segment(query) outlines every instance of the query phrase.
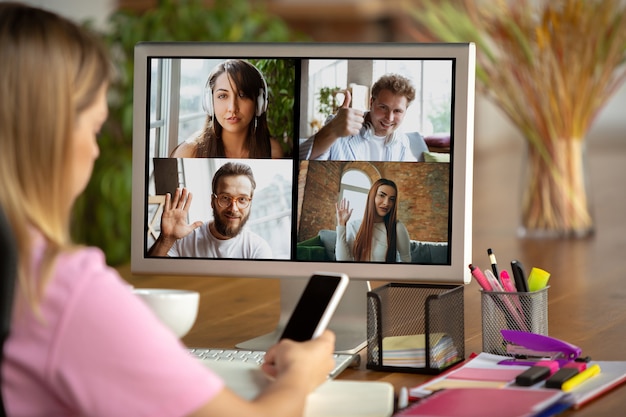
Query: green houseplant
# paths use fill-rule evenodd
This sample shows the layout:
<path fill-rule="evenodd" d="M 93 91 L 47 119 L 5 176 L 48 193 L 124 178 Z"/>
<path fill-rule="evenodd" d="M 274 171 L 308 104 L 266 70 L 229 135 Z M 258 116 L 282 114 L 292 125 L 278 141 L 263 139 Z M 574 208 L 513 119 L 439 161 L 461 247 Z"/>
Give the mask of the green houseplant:
<path fill-rule="evenodd" d="M 156 7 L 143 13 L 117 10 L 109 17 L 106 32 L 101 35 L 110 50 L 118 74 L 109 90 L 109 118 L 102 131 L 99 140 L 101 155 L 95 165 L 92 178 L 84 193 L 77 202 L 72 225 L 73 237 L 79 242 L 100 247 L 104 251 L 109 264 L 118 265 L 127 262 L 130 256 L 131 232 L 131 167 L 133 88 L 133 53 L 135 44 L 141 41 L 218 41 L 225 42 L 254 41 L 263 42 L 292 40 L 293 36 L 282 21 L 272 16 L 261 7 L 244 0 L 215 0 L 210 7 L 199 0 L 161 0 Z M 285 135 L 293 135 L 293 131 Z"/>
<path fill-rule="evenodd" d="M 271 109 L 267 111 L 268 124 L 272 137 L 276 138 L 281 144 L 285 152 L 285 156 L 290 156 L 293 148 L 294 128 L 294 123 L 293 119 L 295 98 L 292 92 L 295 81 L 295 66 L 294 61 L 278 59 L 251 60 L 251 62 L 263 73 L 270 90 L 269 92 L 271 104 Z"/>

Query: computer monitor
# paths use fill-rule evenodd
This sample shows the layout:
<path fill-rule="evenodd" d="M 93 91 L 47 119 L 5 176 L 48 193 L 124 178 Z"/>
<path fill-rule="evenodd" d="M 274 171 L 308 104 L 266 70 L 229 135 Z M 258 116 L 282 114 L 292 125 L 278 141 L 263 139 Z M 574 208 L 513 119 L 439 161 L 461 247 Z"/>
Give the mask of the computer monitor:
<path fill-rule="evenodd" d="M 372 281 L 468 284 L 471 254 L 475 48 L 473 44 L 448 44 L 188 43 L 145 43 L 135 47 L 134 96 L 132 229 L 131 267 L 133 272 L 182 275 L 280 278 L 281 284 L 281 314 L 274 332 L 238 346 L 263 350 L 276 340 L 309 276 L 318 271 L 346 272 L 352 282 L 330 326 L 337 333 L 337 351 L 355 352 L 364 346 L 366 339 L 366 294 Z M 188 147 L 209 137 L 213 140 L 246 117 L 250 120 L 249 136 L 268 123 L 274 158 L 229 158 L 173 153 L 183 143 Z M 355 136 L 369 140 L 365 151 L 342 151 L 318 160 L 312 146 L 326 124 L 341 107 L 357 108 L 370 124 Z M 173 196 L 181 187 L 192 193 L 193 201 L 184 208 L 187 223 L 199 225 L 195 242 L 188 241 L 162 257 L 150 252 L 161 231 L 161 218 L 168 193 Z M 229 161 L 250 167 L 256 184 L 253 195 L 248 189 L 213 190 L 212 178 Z M 217 224 L 226 209 L 240 223 L 247 209 L 246 226 L 230 233 L 247 241 L 225 250 L 199 241 L 216 238 L 210 222 Z M 400 102 L 372 98 L 373 83 L 389 73 L 409 80 L 415 94 L 409 106 L 406 92 L 400 92 Z M 233 69 L 240 60 L 255 67 L 245 75 L 230 75 L 226 84 L 209 84 L 208 75 L 219 65 Z M 388 213 L 365 209 L 370 188 L 392 199 L 395 210 L 383 207 Z M 401 226 L 395 226 L 396 238 L 384 237 L 387 229 L 377 221 L 393 212 Z M 343 204 L 342 214 L 351 213 L 346 229 L 337 227 L 337 215 Z M 250 92 L 241 86 L 260 76 L 262 82 Z M 397 252 L 385 258 L 389 238 L 396 242 Z M 379 128 L 396 130 L 396 134 L 376 139 Z M 355 245 L 357 231 L 375 240 Z M 226 109 L 217 101 L 228 97 L 237 109 Z M 380 178 L 393 181 L 382 188 L 375 185 Z M 222 222 L 217 234 L 223 241 L 226 233 Z M 353 246 L 367 247 L 357 255 Z M 259 250 L 249 241 L 262 242 Z M 230 121 L 222 118 L 228 110 Z M 220 200 L 227 208 L 220 211 Z"/>

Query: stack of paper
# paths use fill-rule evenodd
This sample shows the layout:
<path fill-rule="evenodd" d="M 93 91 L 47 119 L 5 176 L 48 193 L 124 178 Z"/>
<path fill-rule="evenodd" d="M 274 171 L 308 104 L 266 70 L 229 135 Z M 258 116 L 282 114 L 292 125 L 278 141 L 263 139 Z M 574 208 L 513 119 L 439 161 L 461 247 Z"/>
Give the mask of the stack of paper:
<path fill-rule="evenodd" d="M 503 365 L 498 362 L 509 360 L 509 356 L 496 355 L 483 352 L 468 360 L 462 367 L 456 368 L 424 383 L 409 389 L 409 396 L 415 399 L 428 397 L 435 392 L 443 390 L 465 388 L 497 388 L 505 390 L 515 387 L 514 382 L 516 376 L 528 368 L 528 366 L 512 365 Z M 618 386 L 626 382 L 626 361 L 591 361 L 587 364 L 587 367 L 597 363 L 601 369 L 601 373 L 586 381 L 569 391 L 564 398 L 564 402 L 576 409 Z M 541 381 L 533 386 L 525 389 L 530 390 L 545 390 L 545 381 Z"/>
<path fill-rule="evenodd" d="M 383 366 L 408 367 L 413 367 L 422 368 L 426 366 L 426 354 L 430 355 L 430 368 L 442 368 L 458 360 L 458 352 L 450 336 L 443 333 L 435 333 L 430 335 L 430 351 L 428 354 L 425 347 L 426 342 L 424 334 L 400 336 L 392 336 L 383 338 Z"/>

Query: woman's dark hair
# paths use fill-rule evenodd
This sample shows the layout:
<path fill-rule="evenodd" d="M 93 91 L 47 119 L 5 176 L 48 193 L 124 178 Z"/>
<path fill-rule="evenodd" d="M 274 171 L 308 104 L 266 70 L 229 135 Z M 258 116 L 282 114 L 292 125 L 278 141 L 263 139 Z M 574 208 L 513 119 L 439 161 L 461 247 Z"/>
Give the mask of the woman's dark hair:
<path fill-rule="evenodd" d="M 226 73 L 233 88 L 256 103 L 257 102 L 262 89 L 267 96 L 266 84 L 259 70 L 246 60 L 232 59 L 220 63 L 209 76 L 208 84 L 212 92 L 219 76 Z M 261 115 L 255 117 L 253 121 L 249 126 L 246 145 L 250 158 L 271 158 L 271 149 L 270 134 L 265 110 Z M 205 123 L 205 127 L 199 138 L 194 157 L 225 157 L 225 150 L 222 138 L 223 127 L 216 121 L 214 116 L 209 114 Z"/>
<path fill-rule="evenodd" d="M 397 243 L 396 235 L 397 211 L 397 202 L 398 190 L 396 184 L 389 179 L 381 178 L 374 183 L 370 189 L 368 195 L 363 220 L 355 238 L 354 251 L 354 259 L 357 261 L 369 261 L 370 257 L 374 224 L 375 204 L 375 198 L 378 191 L 379 187 L 384 185 L 391 186 L 396 192 L 396 200 L 391 211 L 385 215 L 384 220 L 387 232 L 387 239 L 388 247 L 386 255 L 386 262 L 391 263 L 395 263 L 397 259 L 396 251 Z"/>

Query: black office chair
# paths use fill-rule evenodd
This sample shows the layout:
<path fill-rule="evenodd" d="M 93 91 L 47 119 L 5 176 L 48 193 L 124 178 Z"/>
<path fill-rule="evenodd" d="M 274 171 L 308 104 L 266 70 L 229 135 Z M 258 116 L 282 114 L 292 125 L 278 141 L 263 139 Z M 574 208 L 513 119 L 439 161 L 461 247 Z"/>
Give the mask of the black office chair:
<path fill-rule="evenodd" d="M 4 342 L 8 336 L 10 328 L 14 291 L 17 274 L 17 260 L 18 256 L 16 243 L 14 235 L 9 223 L 3 211 L 0 208 L 0 322 L 1 330 L 0 349 L 3 349 Z M 5 417 L 6 413 L 4 407 L 4 402 L 0 394 L 0 417 Z M 0 377 L 0 384 L 2 382 Z"/>

